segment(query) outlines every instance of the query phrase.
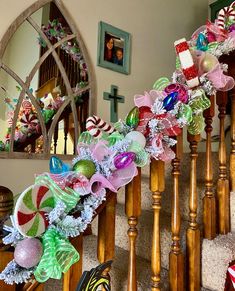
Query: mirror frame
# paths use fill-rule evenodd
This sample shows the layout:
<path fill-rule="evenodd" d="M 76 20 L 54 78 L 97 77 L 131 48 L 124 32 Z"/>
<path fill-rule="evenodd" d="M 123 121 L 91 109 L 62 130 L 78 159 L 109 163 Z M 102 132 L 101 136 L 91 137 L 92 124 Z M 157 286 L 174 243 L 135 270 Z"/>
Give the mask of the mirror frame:
<path fill-rule="evenodd" d="M 44 121 L 40 113 L 38 117 L 41 127 L 43 137 L 47 137 L 43 145 L 43 153 L 35 153 L 17 152 L 13 151 L 15 131 L 12 132 L 10 142 L 10 148 L 9 152 L 0 152 L 0 158 L 12 158 L 43 159 L 47 159 L 51 156 L 50 149 L 53 134 L 61 113 L 70 102 L 74 121 L 75 139 L 75 149 L 78 140 L 79 124 L 74 99 L 74 95 L 69 81 L 63 65 L 55 49 L 65 41 L 72 39 L 76 39 L 79 45 L 80 50 L 87 67 L 87 71 L 89 83 L 85 88 L 80 89 L 78 93 L 82 93 L 89 90 L 89 109 L 88 114 L 95 113 L 96 111 L 96 88 L 95 79 L 90 59 L 86 47 L 78 30 L 61 0 L 38 0 L 17 17 L 4 34 L 0 42 L 0 68 L 16 80 L 22 89 L 15 111 L 12 128 L 16 128 L 17 119 L 18 115 L 24 95 L 27 94 L 31 101 L 37 112 L 40 110 L 39 104 L 36 102 L 35 98 L 29 90 L 30 83 L 40 66 L 49 54 L 52 54 L 64 81 L 68 96 L 66 100 L 56 113 L 55 117 L 52 122 L 50 129 L 47 133 Z M 4 64 L 2 60 L 8 44 L 14 34 L 20 25 L 26 21 L 39 33 L 39 35 L 43 38 L 47 45 L 48 49 L 39 59 L 37 63 L 33 66 L 31 71 L 27 77 L 25 82 L 14 72 Z M 34 13 L 45 5 L 52 2 L 55 3 L 65 18 L 72 32 L 72 35 L 68 35 L 64 38 L 53 45 L 51 43 L 38 25 L 31 17 L 33 13 Z M 73 157 L 73 155 L 58 155 L 65 158 Z"/>

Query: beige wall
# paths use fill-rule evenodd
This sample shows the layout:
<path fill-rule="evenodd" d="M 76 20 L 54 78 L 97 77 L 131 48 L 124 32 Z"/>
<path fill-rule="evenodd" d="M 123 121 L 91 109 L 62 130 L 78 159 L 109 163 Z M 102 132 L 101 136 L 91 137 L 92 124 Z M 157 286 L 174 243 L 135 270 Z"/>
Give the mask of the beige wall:
<path fill-rule="evenodd" d="M 122 119 L 133 106 L 133 98 L 134 94 L 141 93 L 146 90 L 149 90 L 156 79 L 162 76 L 166 76 L 171 77 L 173 70 L 174 72 L 175 56 L 173 42 L 178 39 L 184 37 L 188 38 L 196 28 L 205 23 L 207 16 L 207 1 L 203 0 L 180 0 L 176 1 L 170 0 L 159 1 L 153 0 L 121 0 L 117 1 L 111 0 L 64 0 L 63 2 L 79 29 L 89 52 L 92 62 L 96 77 L 97 87 L 97 98 L 98 102 L 97 113 L 105 119 L 109 120 L 109 110 L 110 106 L 109 102 L 103 100 L 103 91 L 110 91 L 110 85 L 113 84 L 119 86 L 119 94 L 124 95 L 126 99 L 125 104 L 119 105 L 119 114 Z M 106 69 L 96 66 L 97 54 L 98 22 L 101 20 L 131 33 L 132 37 L 131 60 L 131 75 L 125 75 Z M 11 188 L 17 193 L 21 191 L 29 184 L 33 182 L 33 175 L 47 169 L 47 161 L 0 160 L 0 185 L 5 185 Z M 35 1 L 33 0 L 0 0 L 0 38 L 8 27 L 16 17 Z"/>

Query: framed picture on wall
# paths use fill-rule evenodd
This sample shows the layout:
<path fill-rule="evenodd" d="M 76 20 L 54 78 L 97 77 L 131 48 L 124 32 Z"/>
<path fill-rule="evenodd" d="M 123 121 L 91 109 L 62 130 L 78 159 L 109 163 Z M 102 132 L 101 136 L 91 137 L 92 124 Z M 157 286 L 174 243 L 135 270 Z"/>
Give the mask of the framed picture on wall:
<path fill-rule="evenodd" d="M 97 64 L 102 67 L 118 72 L 125 74 L 130 74 L 130 35 L 129 33 L 103 22 L 99 22 L 98 45 L 98 51 Z"/>

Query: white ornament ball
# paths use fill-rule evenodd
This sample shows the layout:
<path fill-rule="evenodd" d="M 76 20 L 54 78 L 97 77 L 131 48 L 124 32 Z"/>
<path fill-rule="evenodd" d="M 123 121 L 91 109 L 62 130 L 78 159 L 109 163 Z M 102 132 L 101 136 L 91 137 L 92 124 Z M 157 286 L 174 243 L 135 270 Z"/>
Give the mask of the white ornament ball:
<path fill-rule="evenodd" d="M 132 131 L 130 132 L 124 137 L 127 137 L 125 138 L 134 142 L 138 142 L 140 145 L 140 146 L 144 148 L 146 144 L 146 140 L 144 135 L 140 132 L 136 131 Z"/>
<path fill-rule="evenodd" d="M 17 264 L 22 267 L 28 269 L 37 265 L 39 262 L 43 253 L 43 249 L 42 244 L 40 240 L 35 238 L 27 238 L 17 243 L 14 253 L 14 258 Z"/>

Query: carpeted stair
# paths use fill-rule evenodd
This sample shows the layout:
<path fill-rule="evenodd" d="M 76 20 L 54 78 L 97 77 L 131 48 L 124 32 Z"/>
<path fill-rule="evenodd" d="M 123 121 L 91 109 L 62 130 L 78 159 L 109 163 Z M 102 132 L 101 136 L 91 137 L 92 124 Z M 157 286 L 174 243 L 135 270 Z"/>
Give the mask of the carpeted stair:
<path fill-rule="evenodd" d="M 202 291 L 223 291 L 226 273 L 229 262 L 235 259 L 235 235 L 229 234 L 230 235 L 220 236 L 212 241 L 202 239 Z M 136 245 L 137 263 L 138 290 L 145 291 L 150 290 L 151 264 L 150 262 L 153 224 L 152 199 L 152 194 L 149 189 L 149 168 L 142 169 L 142 213 L 137 224 L 138 234 Z M 115 258 L 112 267 L 111 275 L 112 281 L 112 291 L 118 291 L 126 290 L 127 283 L 128 255 L 129 244 L 127 235 L 128 225 L 124 210 L 125 200 L 124 189 L 121 189 L 118 194 L 118 201 L 116 215 L 116 241 Z M 161 226 L 161 241 L 162 279 L 161 277 L 162 286 L 161 290 L 169 290 L 168 276 L 169 262 L 169 255 L 171 243 L 171 197 L 173 184 L 172 183 L 171 172 L 172 168 L 170 164 L 167 164 L 165 173 L 166 181 L 166 189 L 162 195 Z M 181 164 L 181 173 L 179 186 L 181 214 L 182 218 L 181 223 L 181 246 L 184 253 L 186 247 L 185 236 L 185 232 L 188 226 L 188 208 L 189 186 L 189 176 L 190 158 L 189 154 L 185 154 Z M 100 264 L 96 258 L 97 222 L 97 218 L 92 224 L 93 235 L 84 238 L 84 270 L 88 270 Z M 198 222 L 202 224 L 202 199 L 204 195 L 205 154 L 199 154 L 197 163 L 198 175 L 198 210 Z M 216 181 L 218 174 L 218 158 L 217 154 L 213 154 L 214 181 Z M 235 230 L 235 212 L 231 208 L 232 230 Z M 52 281 L 47 284 L 46 291 L 55 290 L 53 286 L 54 282 Z M 231 202 L 235 200 L 235 194 L 231 196 Z M 61 290 L 56 287 L 57 291 Z"/>

